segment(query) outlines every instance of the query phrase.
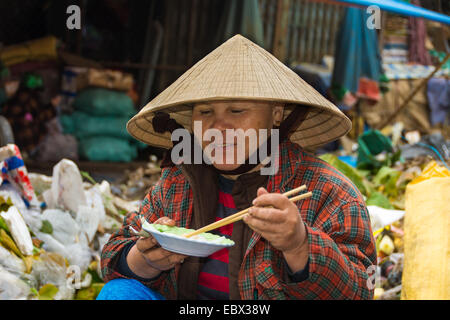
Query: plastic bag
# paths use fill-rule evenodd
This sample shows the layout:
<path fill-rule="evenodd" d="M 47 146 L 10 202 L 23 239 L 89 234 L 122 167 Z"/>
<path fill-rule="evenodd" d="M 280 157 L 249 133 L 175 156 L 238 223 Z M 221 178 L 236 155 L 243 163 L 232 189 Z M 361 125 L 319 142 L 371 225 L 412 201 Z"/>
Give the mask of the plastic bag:
<path fill-rule="evenodd" d="M 399 220 L 404 217 L 405 211 L 401 210 L 391 210 L 375 206 L 368 205 L 367 208 L 369 212 L 372 229 L 375 231 L 391 224 Z"/>
<path fill-rule="evenodd" d="M 0 266 L 0 300 L 22 300 L 27 299 L 30 293 L 30 288 L 27 283 L 22 280 L 17 276 L 9 272 L 5 269 Z"/>
<path fill-rule="evenodd" d="M 13 238 L 15 243 L 23 255 L 27 256 L 32 254 L 33 246 L 30 233 L 24 220 L 22 216 L 15 206 L 11 206 L 6 212 L 2 212 L 1 215 L 6 223 Z"/>
<path fill-rule="evenodd" d="M 61 116 L 61 123 L 66 133 L 74 135 L 77 139 L 81 139 L 96 136 L 110 136 L 124 139 L 133 140 L 134 138 L 127 132 L 126 127 L 127 123 L 130 118 L 126 116 L 93 116 L 83 112 L 77 111 L 69 115 Z"/>
<path fill-rule="evenodd" d="M 423 170 L 421 175 L 412 180 L 409 184 L 409 185 L 413 185 L 432 178 L 441 178 L 450 177 L 450 171 L 446 168 L 443 166 L 439 166 L 435 161 L 431 161 L 431 162 L 427 164 Z"/>
<path fill-rule="evenodd" d="M 98 228 L 102 223 L 105 219 L 105 210 L 101 193 L 98 187 L 99 186 L 95 186 L 85 192 L 87 201 L 87 205 L 83 205 L 79 206 L 77 213 L 76 221 L 80 227 L 81 232 L 85 233 L 90 243 L 93 240 Z"/>
<path fill-rule="evenodd" d="M 425 169 L 422 174 L 407 185 L 405 198 L 404 249 L 405 257 L 402 284 L 403 285 L 401 298 L 410 300 L 439 299 L 450 300 L 450 232 L 450 207 L 448 203 L 448 197 L 450 193 L 450 171 L 432 162 Z"/>
<path fill-rule="evenodd" d="M 128 140 L 105 136 L 98 136 L 80 140 L 80 156 L 81 156 L 91 161 L 100 161 L 123 162 L 130 162 L 138 156 L 137 147 L 131 144 Z"/>
<path fill-rule="evenodd" d="M 30 181 L 37 195 L 41 194 L 45 191 L 51 188 L 52 181 L 52 177 L 47 176 L 42 174 L 34 173 L 29 173 L 29 175 Z"/>
<path fill-rule="evenodd" d="M 64 210 L 68 210 L 74 213 L 76 213 L 80 205 L 86 205 L 87 203 L 86 197 L 84 191 L 82 179 L 81 175 L 77 166 L 73 161 L 67 159 L 63 159 L 53 168 L 53 172 L 51 189 L 44 192 L 44 198 L 49 208 L 60 208 Z"/>
<path fill-rule="evenodd" d="M 38 201 L 35 193 L 28 176 L 28 172 L 19 149 L 16 144 L 9 144 L 0 148 L 0 160 L 5 160 L 0 162 L 2 176 L 1 177 L 3 181 L 8 181 L 21 195 L 27 206 L 39 207 L 40 203 Z"/>
<path fill-rule="evenodd" d="M 47 284 L 51 284 L 55 285 L 58 289 L 58 291 L 54 297 L 55 300 L 61 300 L 72 299 L 75 292 L 75 288 L 67 285 L 67 270 L 64 258 L 60 254 L 50 253 L 45 252 L 41 254 L 39 260 L 35 261 L 33 265 L 32 275 L 37 281 L 38 288 Z"/>
<path fill-rule="evenodd" d="M 0 265 L 10 272 L 19 275 L 25 272 L 26 268 L 24 262 L 14 254 L 0 245 Z"/>
<path fill-rule="evenodd" d="M 131 117 L 136 113 L 132 100 L 126 93 L 100 88 L 93 88 L 81 91 L 76 98 L 73 105 L 76 110 L 85 112 L 92 115 L 99 116 L 120 116 Z"/>
<path fill-rule="evenodd" d="M 48 221 L 52 227 L 51 236 L 64 245 L 68 245 L 73 243 L 77 240 L 80 229 L 79 225 L 77 223 L 68 212 L 56 209 L 48 209 L 43 212 L 41 217 L 42 221 Z"/>

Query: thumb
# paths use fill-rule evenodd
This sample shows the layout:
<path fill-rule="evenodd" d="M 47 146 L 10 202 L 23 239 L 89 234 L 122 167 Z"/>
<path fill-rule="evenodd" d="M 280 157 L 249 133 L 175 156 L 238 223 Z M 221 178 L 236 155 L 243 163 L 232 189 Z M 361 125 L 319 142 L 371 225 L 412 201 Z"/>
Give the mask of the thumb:
<path fill-rule="evenodd" d="M 175 221 L 165 216 L 160 218 L 153 223 L 158 224 L 159 224 L 171 226 L 175 226 Z"/>
<path fill-rule="evenodd" d="M 268 192 L 264 187 L 260 187 L 259 189 L 258 187 L 257 193 L 257 197 L 261 196 L 262 195 L 267 194 Z"/>

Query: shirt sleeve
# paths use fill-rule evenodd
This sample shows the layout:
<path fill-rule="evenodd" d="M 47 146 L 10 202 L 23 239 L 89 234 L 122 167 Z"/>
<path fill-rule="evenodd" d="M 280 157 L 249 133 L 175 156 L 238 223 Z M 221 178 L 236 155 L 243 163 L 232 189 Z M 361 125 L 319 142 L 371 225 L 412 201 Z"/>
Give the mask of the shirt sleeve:
<path fill-rule="evenodd" d="M 135 236 L 130 232 L 129 227 L 131 226 L 136 230 L 141 230 L 141 216 L 151 223 L 155 221 L 164 214 L 162 207 L 162 182 L 160 179 L 149 191 L 143 201 L 138 211 L 133 211 L 127 214 L 120 229 L 112 234 L 110 238 L 103 248 L 101 256 L 101 263 L 102 277 L 105 282 L 118 278 L 137 278 L 126 272 L 126 268 L 120 267 L 118 265 L 123 254 L 126 249 L 138 240 L 139 236 Z M 171 270 L 161 273 L 156 279 L 138 279 L 145 285 L 151 289 L 160 293 L 165 297 L 170 295 L 174 289 L 172 284 L 176 283 L 175 278 L 175 273 Z"/>
<path fill-rule="evenodd" d="M 291 270 L 289 266 L 285 260 L 284 260 L 286 271 L 287 269 L 287 274 L 291 282 L 297 283 L 301 282 L 305 280 L 309 277 L 309 258 L 304 269 L 298 271 L 294 273 Z"/>
<path fill-rule="evenodd" d="M 309 257 L 308 262 L 308 273 L 307 278 L 300 282 L 294 283 L 284 283 L 284 287 L 289 296 L 307 299 L 373 299 L 373 289 L 368 281 L 369 267 L 376 265 L 376 252 L 367 209 L 363 203 L 355 202 L 350 202 L 337 209 L 327 220 L 318 225 L 309 226 L 305 224 L 308 236 Z"/>
<path fill-rule="evenodd" d="M 143 278 L 135 274 L 130 268 L 127 262 L 127 256 L 129 252 L 134 245 L 135 243 L 133 242 L 128 244 L 123 248 L 119 258 L 118 261 L 116 268 L 118 272 L 127 277 L 135 279 L 142 282 L 147 282 L 152 281 L 157 279 L 160 275 L 157 276 L 152 278 Z"/>

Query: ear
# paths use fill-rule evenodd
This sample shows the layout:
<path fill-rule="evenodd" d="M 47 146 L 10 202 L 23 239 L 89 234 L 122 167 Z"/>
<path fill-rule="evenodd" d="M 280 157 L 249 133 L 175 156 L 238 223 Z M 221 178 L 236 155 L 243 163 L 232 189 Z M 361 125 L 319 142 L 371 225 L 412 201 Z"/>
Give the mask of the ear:
<path fill-rule="evenodd" d="M 277 104 L 275 105 L 274 105 L 272 110 L 273 124 L 275 126 L 280 126 L 281 123 L 283 119 L 284 111 L 284 105 L 282 104 Z"/>

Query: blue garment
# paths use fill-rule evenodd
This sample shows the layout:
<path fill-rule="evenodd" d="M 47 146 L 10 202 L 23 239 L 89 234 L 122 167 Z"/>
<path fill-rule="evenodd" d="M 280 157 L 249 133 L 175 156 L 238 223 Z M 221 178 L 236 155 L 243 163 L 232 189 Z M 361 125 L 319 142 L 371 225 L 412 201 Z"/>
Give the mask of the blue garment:
<path fill-rule="evenodd" d="M 431 111 L 430 117 L 432 125 L 436 125 L 440 123 L 445 123 L 447 115 L 450 111 L 450 80 L 438 78 L 431 78 L 428 82 L 427 95 L 429 104 Z"/>
<path fill-rule="evenodd" d="M 369 29 L 366 23 L 370 15 L 364 10 L 358 8 L 348 7 L 340 23 L 336 39 L 335 60 L 332 78 L 331 87 L 338 89 L 344 89 L 354 93 L 358 92 L 360 78 L 364 77 L 378 82 L 382 74 L 381 57 L 379 53 L 378 46 L 377 33 L 376 29 Z"/>
<path fill-rule="evenodd" d="M 147 287 L 143 284 L 137 280 L 133 279 L 128 279 L 120 278 L 109 281 L 105 284 L 98 296 L 96 300 L 165 300 L 163 296 Z"/>

